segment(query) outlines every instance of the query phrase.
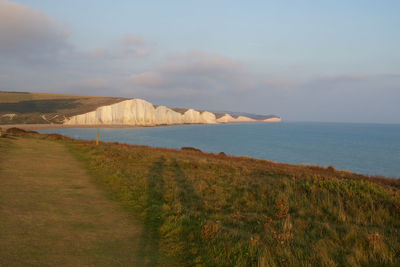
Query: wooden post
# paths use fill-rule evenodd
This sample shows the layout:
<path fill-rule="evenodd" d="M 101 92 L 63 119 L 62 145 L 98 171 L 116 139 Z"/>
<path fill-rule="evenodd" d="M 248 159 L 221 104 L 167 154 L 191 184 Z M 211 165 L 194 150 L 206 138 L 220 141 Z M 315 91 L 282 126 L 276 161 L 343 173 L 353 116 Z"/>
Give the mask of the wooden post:
<path fill-rule="evenodd" d="M 96 147 L 99 143 L 99 130 L 97 130 L 97 134 L 96 143 Z"/>

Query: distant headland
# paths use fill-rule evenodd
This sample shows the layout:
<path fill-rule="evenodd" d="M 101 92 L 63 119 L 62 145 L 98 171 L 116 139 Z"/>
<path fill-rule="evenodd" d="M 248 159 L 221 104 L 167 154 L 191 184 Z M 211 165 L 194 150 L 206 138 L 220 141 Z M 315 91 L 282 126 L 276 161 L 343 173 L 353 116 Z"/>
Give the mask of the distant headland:
<path fill-rule="evenodd" d="M 167 125 L 190 124 L 209 124 L 243 122 L 281 122 L 281 117 L 273 115 L 259 115 L 233 112 L 229 113 L 211 112 L 203 110 L 197 110 L 189 108 L 171 108 L 164 106 L 156 106 L 146 100 L 134 98 L 100 97 L 96 96 L 71 95 L 36 93 L 14 92 L 0 92 L 0 124 L 6 125 L 15 124 L 59 124 L 67 126 L 88 126 L 92 125 L 103 126 L 148 126 Z"/>

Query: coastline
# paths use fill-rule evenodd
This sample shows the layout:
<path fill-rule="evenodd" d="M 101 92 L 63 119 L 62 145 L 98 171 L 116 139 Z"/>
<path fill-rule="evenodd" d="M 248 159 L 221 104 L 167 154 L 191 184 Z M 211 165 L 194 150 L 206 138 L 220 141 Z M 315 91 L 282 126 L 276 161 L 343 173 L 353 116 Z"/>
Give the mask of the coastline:
<path fill-rule="evenodd" d="M 270 167 L 272 165 L 291 169 L 298 174 L 298 170 L 303 169 L 308 169 L 314 171 L 322 171 L 330 175 L 336 173 L 338 177 L 349 178 L 352 176 L 359 178 L 363 178 L 377 180 L 390 180 L 396 183 L 400 182 L 400 177 L 377 174 L 371 174 L 358 172 L 336 167 L 331 165 L 323 165 L 315 163 L 293 163 L 252 156 L 233 154 L 225 154 L 225 152 L 220 153 L 209 151 L 204 151 L 191 146 L 188 151 L 183 150 L 185 149 L 160 146 L 145 145 L 139 145 L 132 143 L 128 143 L 116 141 L 108 141 L 100 140 L 100 143 L 107 145 L 112 145 L 128 147 L 140 147 L 145 149 L 149 149 L 153 151 L 167 151 L 175 153 L 198 153 L 204 157 L 231 158 L 229 159 L 248 161 L 255 163 L 262 163 L 266 164 Z M 173 126 L 175 125 L 142 126 L 112 125 L 80 125 L 76 126 L 72 125 L 54 124 L 31 124 L 36 127 L 33 127 L 22 128 L 17 125 L 0 125 L 3 130 L 15 127 L 24 131 L 45 129 L 68 128 L 137 128 L 150 127 Z M 94 139 L 81 139 L 58 133 L 53 134 L 59 137 L 54 138 L 57 140 L 62 139 L 69 139 L 75 142 L 89 143 L 90 144 L 96 140 Z M 33 136 L 43 136 L 47 138 L 53 139 L 52 134 L 48 133 L 32 132 Z M 16 134 L 20 136 L 30 135 L 30 133 L 28 132 Z M 29 126 L 30 124 L 20 124 Z M 57 125 L 61 127 L 51 127 Z M 228 123 L 219 123 L 223 125 Z M 185 124 L 189 126 L 193 124 Z M 8 128 L 2 127 L 4 126 L 8 126 Z"/>
<path fill-rule="evenodd" d="M 96 138 L 96 131 L 100 129 L 100 139 L 103 140 L 162 147 L 179 148 L 183 146 L 189 146 L 216 153 L 223 151 L 231 155 L 246 155 L 250 157 L 297 164 L 312 164 L 324 166 L 333 166 L 338 169 L 348 170 L 362 174 L 399 178 L 399 170 L 394 161 L 399 145 L 397 141 L 398 126 L 355 125 L 331 123 L 306 123 L 286 122 L 282 124 L 273 124 L 260 122 L 248 123 L 224 123 L 213 125 L 199 124 L 195 125 L 187 124 L 183 125 L 155 126 L 103 125 L 71 125 L 51 124 L 33 125 L 27 124 L 20 128 L 40 132 L 65 134 L 85 140 Z M 375 140 L 374 136 L 380 136 L 384 134 L 393 141 Z M 361 135 L 365 138 L 358 140 Z M 10 125 L 6 128 L 18 125 Z M 362 134 L 367 130 L 368 134 Z"/>

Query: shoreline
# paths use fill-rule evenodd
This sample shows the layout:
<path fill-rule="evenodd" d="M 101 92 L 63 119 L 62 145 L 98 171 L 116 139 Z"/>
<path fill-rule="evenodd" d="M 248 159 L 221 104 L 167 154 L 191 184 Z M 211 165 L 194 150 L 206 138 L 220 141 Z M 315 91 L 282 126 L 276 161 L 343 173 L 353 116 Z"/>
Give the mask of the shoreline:
<path fill-rule="evenodd" d="M 119 125 L 75 125 L 53 124 L 16 124 L 12 125 L 0 125 L 4 133 L 8 129 L 13 127 L 28 131 L 51 129 L 111 129 L 115 128 L 128 129 L 136 129 L 141 128 L 173 126 L 194 125 L 192 124 L 166 125 L 148 126 L 141 126 Z M 229 156 L 253 159 L 260 160 L 266 160 L 270 162 L 277 163 L 293 165 L 325 168 L 332 167 L 339 171 L 355 173 L 355 174 L 372 177 L 380 177 L 392 179 L 399 179 L 400 181 L 400 176 L 380 174 L 376 173 L 372 173 L 359 171 L 352 171 L 347 168 L 339 168 L 329 163 L 325 164 L 320 164 L 308 162 L 306 163 L 295 163 L 283 161 L 272 160 L 268 158 L 254 156 L 250 156 L 239 154 L 229 154 Z M 175 149 L 179 150 L 179 147 L 167 147 L 160 145 L 143 144 L 144 146 L 148 146 L 154 148 L 166 148 Z M 70 138 L 79 140 L 94 141 L 95 137 L 89 139 L 69 136 L 62 133 L 57 133 Z M 126 142 L 121 142 L 124 144 L 131 145 L 135 145 L 134 143 Z M 201 151 L 204 153 L 218 153 L 211 151 Z M 109 140 L 107 141 L 101 141 L 104 142 L 113 142 Z M 37 132 L 40 134 L 49 134 L 45 133 Z M 196 124 L 199 125 L 209 125 L 207 124 Z M 219 123 L 222 124 L 231 124 L 229 123 Z M 119 142 L 121 141 L 114 141 Z"/>
<path fill-rule="evenodd" d="M 346 175 L 354 175 L 358 177 L 362 177 L 372 179 L 384 179 L 389 180 L 400 181 L 400 177 L 393 176 L 389 176 L 378 174 L 374 174 L 362 173 L 353 171 L 346 169 L 341 169 L 331 165 L 324 165 L 309 163 L 293 163 L 281 161 L 277 161 L 264 158 L 255 157 L 251 156 L 234 154 L 225 154 L 224 152 L 224 157 L 241 160 L 247 160 L 255 162 L 262 162 L 270 164 L 279 166 L 283 166 L 291 168 L 308 168 L 314 170 L 327 170 L 328 172 L 339 173 Z M 175 148 L 159 146 L 145 145 L 130 143 L 121 142 L 115 141 L 104 141 L 100 140 L 101 143 L 107 145 L 120 145 L 124 146 L 133 147 L 137 146 L 151 149 L 152 150 L 168 151 L 183 152 L 182 148 L 175 147 Z M 96 138 L 90 139 L 82 139 L 58 133 L 56 135 L 62 136 L 75 141 L 89 142 L 94 142 Z M 199 150 L 194 152 L 199 152 L 204 156 L 219 157 L 219 153 L 215 152 Z M 115 125 L 117 126 L 105 127 L 102 128 L 119 128 L 125 126 L 124 128 L 154 127 L 157 126 L 137 126 Z M 98 128 L 94 125 L 83 127 L 57 127 L 60 128 Z M 39 127 L 53 126 L 50 124 L 32 124 Z M 38 132 L 35 134 L 46 136 L 50 133 L 43 133 Z M 11 128 L 17 125 L 7 125 Z M 50 128 L 39 128 L 42 129 L 52 129 Z M 6 128 L 0 127 L 4 130 Z M 171 125 L 164 125 L 167 126 L 173 126 Z M 65 126 L 64 124 L 59 126 Z M 27 130 L 20 128 L 18 129 Z"/>

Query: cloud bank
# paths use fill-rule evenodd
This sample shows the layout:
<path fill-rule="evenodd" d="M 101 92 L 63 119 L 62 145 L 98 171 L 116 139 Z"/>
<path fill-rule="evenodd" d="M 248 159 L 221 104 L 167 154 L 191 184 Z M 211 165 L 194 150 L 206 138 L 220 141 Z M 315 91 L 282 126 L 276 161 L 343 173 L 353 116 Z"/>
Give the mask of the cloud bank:
<path fill-rule="evenodd" d="M 71 47 L 67 41 L 68 33 L 64 27 L 53 20 L 40 11 L 33 10 L 26 6 L 16 3 L 4 0 L 0 0 L 0 55 L 3 59 L 27 61 L 42 61 L 58 55 Z"/>
<path fill-rule="evenodd" d="M 156 104 L 212 110 L 226 110 L 281 115 L 284 119 L 291 120 L 381 122 L 399 122 L 400 107 L 397 102 L 400 97 L 400 73 L 367 74 L 361 73 L 346 73 L 330 75 L 316 74 L 300 81 L 290 77 L 283 73 L 278 77 L 271 74 L 274 66 L 265 61 L 265 69 L 252 70 L 249 64 L 220 53 L 199 50 L 193 51 L 163 51 L 162 45 L 139 35 L 128 33 L 96 50 L 90 51 L 83 51 L 69 42 L 70 33 L 67 25 L 62 25 L 44 13 L 14 2 L 0 0 L 0 90 L 17 91 L 29 91 L 63 93 L 74 93 L 144 98 Z"/>
<path fill-rule="evenodd" d="M 157 90 L 173 90 L 186 88 L 202 92 L 214 92 L 226 90 L 228 88 L 234 88 L 233 84 L 239 84 L 244 72 L 242 64 L 226 57 L 216 54 L 212 54 L 201 51 L 193 51 L 185 53 L 175 53 L 170 55 L 158 66 L 153 70 L 131 75 L 127 80 L 134 86 L 151 88 Z"/>

